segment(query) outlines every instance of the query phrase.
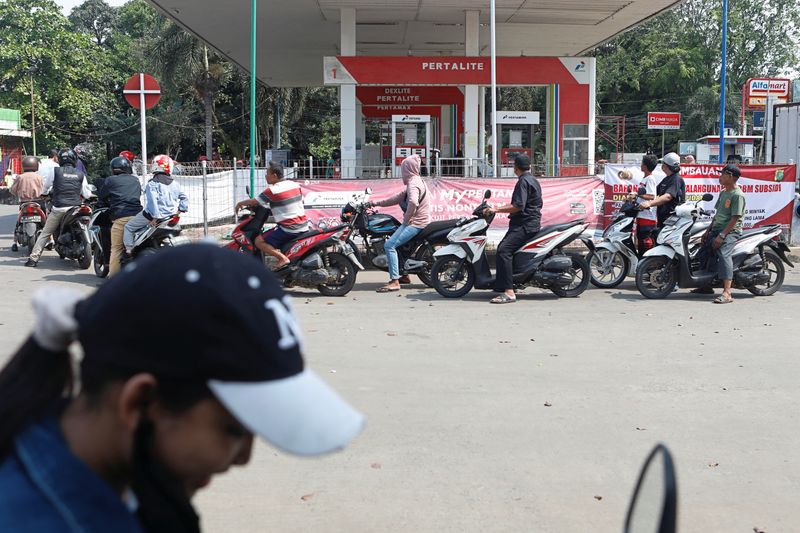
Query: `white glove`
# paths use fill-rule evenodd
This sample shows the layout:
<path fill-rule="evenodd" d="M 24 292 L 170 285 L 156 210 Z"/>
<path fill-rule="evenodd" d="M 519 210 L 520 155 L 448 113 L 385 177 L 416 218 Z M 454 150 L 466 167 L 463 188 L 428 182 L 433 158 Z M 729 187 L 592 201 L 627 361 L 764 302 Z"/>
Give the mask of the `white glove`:
<path fill-rule="evenodd" d="M 78 329 L 78 323 L 74 316 L 75 307 L 78 302 L 84 299 L 84 295 L 76 290 L 57 286 L 44 286 L 33 293 L 32 304 L 36 314 L 36 322 L 33 333 L 34 340 L 43 348 L 49 351 L 58 352 L 66 350 L 77 337 Z"/>

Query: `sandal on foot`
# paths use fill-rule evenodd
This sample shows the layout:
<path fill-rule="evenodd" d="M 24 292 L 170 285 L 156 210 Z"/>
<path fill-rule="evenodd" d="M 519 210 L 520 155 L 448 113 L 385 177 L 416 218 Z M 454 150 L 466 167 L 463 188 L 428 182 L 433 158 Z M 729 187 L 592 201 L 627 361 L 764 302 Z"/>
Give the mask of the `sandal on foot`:
<path fill-rule="evenodd" d="M 376 290 L 377 293 L 385 293 L 401 291 L 399 287 L 392 287 L 384 286 Z"/>
<path fill-rule="evenodd" d="M 713 300 L 713 303 L 718 304 L 726 304 L 734 302 L 732 297 L 726 297 L 724 294 L 719 296 Z"/>
<path fill-rule="evenodd" d="M 516 298 L 512 298 L 505 294 L 496 297 L 491 300 L 490 299 L 490 303 L 495 304 L 501 304 L 514 303 L 518 300 Z"/>

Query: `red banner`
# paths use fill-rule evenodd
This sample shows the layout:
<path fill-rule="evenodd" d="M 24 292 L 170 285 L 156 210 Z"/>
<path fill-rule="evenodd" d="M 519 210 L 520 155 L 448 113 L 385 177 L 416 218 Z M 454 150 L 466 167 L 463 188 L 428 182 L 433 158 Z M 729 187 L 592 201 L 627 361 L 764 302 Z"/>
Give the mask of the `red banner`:
<path fill-rule="evenodd" d="M 795 193 L 796 165 L 783 165 L 775 166 L 759 165 L 757 166 L 741 166 L 741 176 L 738 183 L 745 195 L 746 201 L 746 210 L 743 223 L 745 228 L 779 223 L 787 232 L 792 222 L 792 211 Z M 643 174 L 638 167 L 622 165 L 605 165 L 605 216 L 607 224 L 616 213 L 624 201 L 628 187 L 636 189 Z M 706 210 L 713 210 L 721 188 L 719 181 L 722 165 L 681 165 L 681 173 L 686 185 L 686 201 L 697 201 L 706 193 L 710 193 L 715 197 L 711 202 L 701 203 Z M 658 167 L 654 173 L 657 181 L 663 179 L 664 175 Z M 632 179 L 624 179 L 629 174 Z"/>
<path fill-rule="evenodd" d="M 681 121 L 681 114 L 672 112 L 648 112 L 647 119 L 647 123 L 648 129 L 680 129 Z"/>
<path fill-rule="evenodd" d="M 463 105 L 465 95 L 456 87 L 432 87 L 424 86 L 390 87 L 357 86 L 356 95 L 359 101 L 365 106 L 405 105 L 409 106 L 432 105 Z"/>
<path fill-rule="evenodd" d="M 595 177 L 576 178 L 543 178 L 539 180 L 543 195 L 542 225 L 558 224 L 582 218 L 594 228 L 601 224 L 603 204 L 603 181 Z M 488 188 L 492 193 L 489 205 L 498 206 L 510 203 L 512 193 L 516 183 L 515 179 L 464 180 L 440 179 L 426 179 L 432 204 L 433 220 L 443 220 L 468 216 L 482 202 L 484 193 Z M 384 180 L 308 181 L 302 183 L 306 213 L 312 223 L 339 224 L 341 208 L 356 194 L 363 193 L 367 187 L 372 189 L 372 200 L 385 198 L 400 191 L 404 187 L 399 179 Z M 508 227 L 508 218 L 504 215 L 498 215 L 491 228 L 503 230 Z M 402 213 L 397 205 L 379 210 L 402 220 Z"/>

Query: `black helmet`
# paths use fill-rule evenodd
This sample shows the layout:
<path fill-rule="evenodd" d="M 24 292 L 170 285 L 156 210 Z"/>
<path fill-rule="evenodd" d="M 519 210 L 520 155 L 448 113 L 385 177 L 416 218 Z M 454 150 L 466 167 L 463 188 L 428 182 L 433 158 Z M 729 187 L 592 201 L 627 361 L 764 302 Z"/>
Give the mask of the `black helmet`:
<path fill-rule="evenodd" d="M 132 167 L 130 161 L 124 157 L 119 156 L 112 159 L 110 163 L 112 174 L 132 174 Z"/>
<path fill-rule="evenodd" d="M 89 152 L 83 145 L 78 145 L 73 149 L 78 159 L 88 164 L 90 156 Z"/>
<path fill-rule="evenodd" d="M 77 159 L 77 155 L 74 150 L 68 148 L 60 150 L 58 157 L 59 161 L 59 165 L 65 166 L 63 165 L 75 166 Z"/>
<path fill-rule="evenodd" d="M 22 168 L 23 172 L 34 172 L 38 171 L 39 165 L 39 161 L 37 157 L 29 155 L 22 158 Z"/>

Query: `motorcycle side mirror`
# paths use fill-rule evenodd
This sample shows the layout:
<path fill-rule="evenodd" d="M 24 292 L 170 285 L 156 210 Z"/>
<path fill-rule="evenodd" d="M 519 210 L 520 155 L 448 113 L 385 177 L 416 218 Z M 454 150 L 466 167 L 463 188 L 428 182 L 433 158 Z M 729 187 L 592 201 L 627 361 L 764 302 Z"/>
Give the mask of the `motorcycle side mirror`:
<path fill-rule="evenodd" d="M 702 200 L 705 202 L 708 202 L 712 200 L 713 200 L 713 195 L 710 193 L 706 193 L 702 196 Z"/>
<path fill-rule="evenodd" d="M 96 193 L 98 189 L 97 188 L 95 185 L 91 184 L 90 186 L 89 184 L 89 188 L 92 193 Z"/>
<path fill-rule="evenodd" d="M 637 192 L 639 196 L 647 194 L 647 191 L 645 187 L 639 187 Z"/>
<path fill-rule="evenodd" d="M 650 453 L 641 471 L 627 514 L 624 533 L 675 533 L 676 529 L 677 503 L 677 487 L 673 461 L 670 453 L 664 444 L 658 444 Z"/>
<path fill-rule="evenodd" d="M 485 200 L 488 200 L 490 197 L 491 199 L 491 192 L 490 190 L 486 190 L 483 197 L 484 197 Z"/>
<path fill-rule="evenodd" d="M 372 191 L 371 187 L 367 187 L 365 190 L 365 194 L 370 195 L 371 195 L 373 191 Z"/>
<path fill-rule="evenodd" d="M 250 195 L 250 189 L 249 185 L 247 186 L 246 187 L 246 193 L 249 198 Z"/>

